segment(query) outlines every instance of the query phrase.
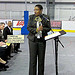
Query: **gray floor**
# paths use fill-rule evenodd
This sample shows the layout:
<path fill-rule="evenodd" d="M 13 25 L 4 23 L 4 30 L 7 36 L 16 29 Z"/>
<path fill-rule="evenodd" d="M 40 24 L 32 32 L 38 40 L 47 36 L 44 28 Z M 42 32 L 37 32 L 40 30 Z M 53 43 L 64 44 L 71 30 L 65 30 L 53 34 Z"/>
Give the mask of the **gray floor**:
<path fill-rule="evenodd" d="M 61 37 L 60 38 L 61 42 L 62 42 L 65 47 L 66 48 L 62 48 L 60 44 L 59 43 L 58 58 L 58 67 L 59 65 L 58 69 L 59 75 L 75 75 L 75 37 L 69 37 L 63 36 Z M 15 56 L 9 60 L 9 64 L 10 68 L 6 71 L 4 71 L 0 72 L 0 75 L 28 75 L 28 74 L 29 65 L 28 67 L 29 62 L 29 54 L 28 43 L 27 36 L 25 36 L 25 43 L 20 45 L 22 46 L 20 47 L 22 51 L 21 53 L 15 54 L 11 54 Z M 50 40 L 48 40 L 47 43 L 46 52 L 45 67 L 45 75 L 56 75 L 55 72 L 55 56 L 54 52 L 55 54 L 54 47 L 54 40 L 52 39 Z"/>

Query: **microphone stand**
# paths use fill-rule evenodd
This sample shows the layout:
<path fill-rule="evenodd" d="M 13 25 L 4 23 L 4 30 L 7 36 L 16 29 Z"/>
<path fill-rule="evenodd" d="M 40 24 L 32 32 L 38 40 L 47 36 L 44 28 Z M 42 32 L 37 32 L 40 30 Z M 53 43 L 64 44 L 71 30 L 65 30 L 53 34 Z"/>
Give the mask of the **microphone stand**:
<path fill-rule="evenodd" d="M 54 38 L 55 42 L 55 63 L 56 75 L 58 75 L 58 41 L 60 43 L 63 48 L 64 48 L 64 47 L 60 40 L 59 41 L 59 37 L 58 36 Z M 55 32 L 51 29 L 51 30 L 53 33 Z"/>
<path fill-rule="evenodd" d="M 59 37 L 58 36 L 54 38 L 55 42 L 55 65 L 56 71 L 56 75 L 58 75 L 58 41 L 60 43 L 63 48 L 64 48 L 64 47 L 60 40 L 59 41 Z M 42 16 L 45 20 L 50 21 L 49 19 L 44 16 Z M 51 30 L 53 33 L 55 32 L 51 29 Z"/>
<path fill-rule="evenodd" d="M 61 45 L 64 49 L 64 46 L 59 39 L 59 38 L 58 36 L 58 41 Z M 54 32 L 51 28 L 52 33 L 54 33 Z M 54 38 L 54 40 L 55 40 L 55 39 Z"/>

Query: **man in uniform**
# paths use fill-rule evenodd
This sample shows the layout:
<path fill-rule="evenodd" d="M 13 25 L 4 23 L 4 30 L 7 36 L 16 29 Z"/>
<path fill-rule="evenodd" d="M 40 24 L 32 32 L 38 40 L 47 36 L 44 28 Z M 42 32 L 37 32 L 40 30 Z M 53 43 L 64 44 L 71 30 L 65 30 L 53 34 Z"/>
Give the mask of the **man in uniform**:
<path fill-rule="evenodd" d="M 27 28 L 29 32 L 28 37 L 29 41 L 29 45 L 30 59 L 29 71 L 29 75 L 36 75 L 37 73 L 37 55 L 38 57 L 38 75 L 44 75 L 44 64 L 45 54 L 46 42 L 44 38 L 47 34 L 47 31 L 48 33 L 51 29 L 50 24 L 50 20 L 48 16 L 44 14 L 42 14 L 43 8 L 41 5 L 36 5 L 34 9 L 34 13 L 36 14 L 30 15 L 30 16 Z"/>

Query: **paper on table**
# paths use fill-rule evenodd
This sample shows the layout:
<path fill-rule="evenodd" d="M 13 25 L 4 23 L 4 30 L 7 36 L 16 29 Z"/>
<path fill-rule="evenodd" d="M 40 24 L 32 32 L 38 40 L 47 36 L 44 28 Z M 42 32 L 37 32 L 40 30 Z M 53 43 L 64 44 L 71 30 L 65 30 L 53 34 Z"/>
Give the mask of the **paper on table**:
<path fill-rule="evenodd" d="M 8 45 L 2 45 L 4 46 L 0 46 L 2 47 L 6 47 Z"/>
<path fill-rule="evenodd" d="M 1 47 L 11 46 L 10 45 L 10 43 L 6 43 L 6 45 L 2 45 Z"/>
<path fill-rule="evenodd" d="M 46 36 L 45 35 L 45 40 L 47 40 L 60 35 L 60 34 L 61 33 L 57 32 L 50 35 Z"/>

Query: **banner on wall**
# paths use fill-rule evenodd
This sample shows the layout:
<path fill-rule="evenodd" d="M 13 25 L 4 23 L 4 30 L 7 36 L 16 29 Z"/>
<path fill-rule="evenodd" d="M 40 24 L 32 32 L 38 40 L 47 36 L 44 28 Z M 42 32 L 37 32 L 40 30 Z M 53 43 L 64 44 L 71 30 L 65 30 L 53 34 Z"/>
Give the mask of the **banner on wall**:
<path fill-rule="evenodd" d="M 14 20 L 12 21 L 13 25 L 13 28 L 22 28 L 24 25 L 24 20 Z"/>
<path fill-rule="evenodd" d="M 55 29 L 61 29 L 62 25 L 62 21 L 51 21 L 51 27 Z"/>

